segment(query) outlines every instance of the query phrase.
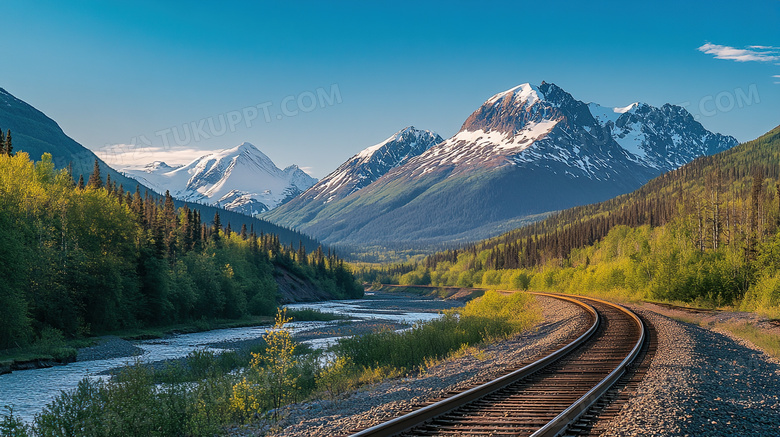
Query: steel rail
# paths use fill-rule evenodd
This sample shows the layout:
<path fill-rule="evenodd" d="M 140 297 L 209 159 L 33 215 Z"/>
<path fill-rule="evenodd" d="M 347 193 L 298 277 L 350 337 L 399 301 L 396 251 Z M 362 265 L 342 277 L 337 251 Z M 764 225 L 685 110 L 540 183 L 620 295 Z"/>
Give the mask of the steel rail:
<path fill-rule="evenodd" d="M 503 388 L 528 376 L 556 361 L 584 343 L 595 333 L 601 323 L 601 319 L 597 311 L 591 306 L 575 299 L 562 296 L 543 293 L 539 294 L 571 302 L 583 308 L 592 316 L 594 321 L 587 331 L 565 346 L 546 356 L 517 370 L 481 385 L 470 389 L 416 410 L 399 417 L 355 433 L 350 437 L 389 437 L 409 430 L 428 420 L 446 413 L 466 404 Z"/>
<path fill-rule="evenodd" d="M 622 306 L 600 299 L 577 296 L 579 298 L 597 302 L 611 306 L 619 310 L 633 319 L 639 328 L 639 337 L 631 351 L 615 369 L 606 377 L 573 404 L 544 426 L 532 434 L 532 437 L 556 437 L 561 435 L 573 424 L 615 384 L 618 380 L 626 372 L 628 367 L 639 354 L 646 337 L 646 328 L 643 322 L 636 314 Z"/>
<path fill-rule="evenodd" d="M 639 338 L 627 356 L 621 361 L 619 365 L 585 394 L 550 421 L 531 435 L 537 437 L 549 437 L 561 435 L 585 413 L 623 374 L 639 353 L 646 336 L 644 324 L 634 313 L 619 305 L 599 299 L 549 293 L 531 293 L 570 302 L 584 308 L 593 317 L 593 322 L 586 332 L 565 346 L 538 360 L 510 373 L 483 384 L 416 410 L 399 417 L 355 433 L 351 437 L 383 437 L 396 435 L 408 431 L 437 417 L 441 416 L 517 382 L 556 362 L 586 343 L 598 329 L 603 320 L 595 308 L 582 300 L 595 302 L 615 308 L 633 319 L 639 329 Z"/>

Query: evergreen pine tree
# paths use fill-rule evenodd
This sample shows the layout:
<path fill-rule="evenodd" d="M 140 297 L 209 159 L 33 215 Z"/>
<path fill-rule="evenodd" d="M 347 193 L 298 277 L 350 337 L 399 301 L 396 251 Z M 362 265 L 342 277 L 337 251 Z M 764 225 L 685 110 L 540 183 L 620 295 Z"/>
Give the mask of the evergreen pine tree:
<path fill-rule="evenodd" d="M 299 247 L 297 257 L 299 262 L 303 265 L 307 265 L 308 261 L 305 247 L 302 242 L 302 241 L 299 240 Z"/>
<path fill-rule="evenodd" d="M 67 169 L 67 172 L 70 178 L 69 179 L 71 182 L 71 187 L 75 186 L 76 183 L 73 178 L 73 169 L 72 162 L 69 162 Z"/>
<path fill-rule="evenodd" d="M 5 135 L 1 128 L 0 131 L 0 154 L 5 154 Z"/>
<path fill-rule="evenodd" d="M 12 142 L 11 130 L 9 129 L 6 134 L 4 152 L 6 154 L 9 156 L 14 156 Z"/>
<path fill-rule="evenodd" d="M 131 209 L 136 215 L 139 220 L 142 216 L 144 208 L 143 201 L 141 197 L 140 190 L 140 186 L 137 184 L 135 193 L 133 195 L 132 200 L 133 201 L 129 202 Z M 128 194 L 129 196 L 129 191 Z"/>
<path fill-rule="evenodd" d="M 193 215 L 191 210 L 185 205 L 182 209 L 181 227 L 182 243 L 182 248 L 184 252 L 191 250 L 193 243 L 193 232 L 192 227 Z"/>
<path fill-rule="evenodd" d="M 175 208 L 172 196 L 170 194 L 169 190 L 166 190 L 164 198 L 164 216 L 165 224 L 169 231 L 175 230 L 175 214 L 176 216 Z"/>
<path fill-rule="evenodd" d="M 216 242 L 218 242 L 220 238 L 219 235 L 219 231 L 220 231 L 222 227 L 220 217 L 218 211 L 215 214 L 213 222 L 213 226 L 211 235 L 212 239 Z"/>
<path fill-rule="evenodd" d="M 78 185 L 77 185 L 79 189 L 83 190 L 85 188 L 85 184 L 83 176 L 83 174 L 79 176 Z"/>
<path fill-rule="evenodd" d="M 89 178 L 87 185 L 90 188 L 96 188 L 94 189 L 102 188 L 103 185 L 101 177 L 99 163 L 97 159 L 95 160 L 93 171 Z"/>

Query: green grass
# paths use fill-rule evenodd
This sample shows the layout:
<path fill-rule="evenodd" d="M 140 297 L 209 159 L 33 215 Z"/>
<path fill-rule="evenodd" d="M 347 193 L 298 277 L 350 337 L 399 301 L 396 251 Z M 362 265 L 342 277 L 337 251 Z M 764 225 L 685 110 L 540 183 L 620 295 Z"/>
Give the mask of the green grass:
<path fill-rule="evenodd" d="M 749 341 L 770 355 L 775 358 L 780 358 L 780 336 L 761 330 L 753 325 L 748 323 L 722 323 L 715 326 L 730 332 L 736 336 Z"/>
<path fill-rule="evenodd" d="M 476 288 L 452 286 L 444 286 L 440 287 L 430 286 L 406 285 L 384 285 L 371 290 L 386 293 L 391 293 L 406 294 L 418 296 L 432 297 L 445 299 L 453 295 L 457 292 L 463 290 L 471 291 L 468 299 L 474 299 L 483 295 L 487 289 L 483 288 Z"/>
<path fill-rule="evenodd" d="M 494 291 L 487 291 L 482 297 L 471 301 L 463 308 L 457 311 L 448 311 L 443 318 L 416 325 L 411 329 L 401 332 L 385 331 L 341 339 L 335 348 L 337 355 L 345 358 L 358 367 L 371 368 L 380 368 L 389 367 L 403 372 L 418 368 L 427 361 L 439 360 L 462 348 L 505 338 L 530 327 L 541 321 L 541 316 L 532 296 L 522 293 L 502 295 Z"/>
<path fill-rule="evenodd" d="M 70 361 L 75 358 L 78 348 L 87 347 L 95 344 L 96 340 L 91 338 L 79 339 L 72 339 L 68 340 L 64 338 L 61 332 L 55 329 L 47 329 L 42 332 L 41 337 L 37 339 L 33 344 L 26 346 L 12 349 L 0 350 L 0 366 L 9 366 L 15 363 L 27 362 L 37 360 L 52 360 L 62 362 Z"/>

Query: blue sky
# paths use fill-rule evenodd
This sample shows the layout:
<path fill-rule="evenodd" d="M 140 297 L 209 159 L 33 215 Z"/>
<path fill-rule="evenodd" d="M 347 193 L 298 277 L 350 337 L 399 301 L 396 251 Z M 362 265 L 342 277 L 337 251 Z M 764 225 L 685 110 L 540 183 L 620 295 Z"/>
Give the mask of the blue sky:
<path fill-rule="evenodd" d="M 780 0 L 740 2 L 626 2 L 404 2 L 290 2 L 34 1 L 4 1 L 0 40 L 0 86 L 54 118 L 70 136 L 120 167 L 160 158 L 179 164 L 210 150 L 223 149 L 249 140 L 282 167 L 295 163 L 321 178 L 357 151 L 381 141 L 407 125 L 433 130 L 446 138 L 456 133 L 465 119 L 489 96 L 522 83 L 554 82 L 580 100 L 621 107 L 638 100 L 657 106 L 667 103 L 682 104 L 708 129 L 749 141 L 780 123 Z"/>

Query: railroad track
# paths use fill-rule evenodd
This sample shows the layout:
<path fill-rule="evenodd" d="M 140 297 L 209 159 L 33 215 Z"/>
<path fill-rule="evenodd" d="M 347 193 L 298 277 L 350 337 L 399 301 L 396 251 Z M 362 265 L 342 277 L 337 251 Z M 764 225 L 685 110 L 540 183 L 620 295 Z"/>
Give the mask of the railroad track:
<path fill-rule="evenodd" d="M 647 336 L 644 324 L 638 316 L 621 306 L 597 299 L 542 293 L 535 294 L 569 301 L 580 306 L 590 314 L 592 323 L 578 338 L 544 357 L 496 379 L 415 410 L 395 419 L 355 433 L 352 437 L 377 437 L 401 435 L 428 436 L 440 435 L 461 436 L 489 435 L 494 436 L 563 436 L 572 425 L 582 422 L 586 413 L 626 372 L 639 353 Z"/>

